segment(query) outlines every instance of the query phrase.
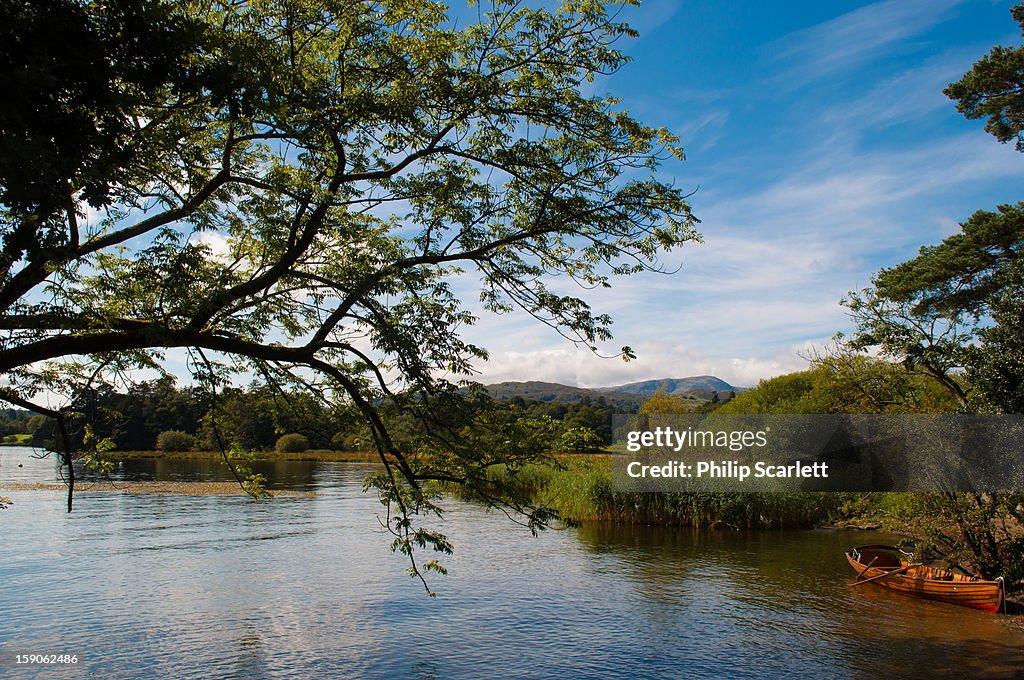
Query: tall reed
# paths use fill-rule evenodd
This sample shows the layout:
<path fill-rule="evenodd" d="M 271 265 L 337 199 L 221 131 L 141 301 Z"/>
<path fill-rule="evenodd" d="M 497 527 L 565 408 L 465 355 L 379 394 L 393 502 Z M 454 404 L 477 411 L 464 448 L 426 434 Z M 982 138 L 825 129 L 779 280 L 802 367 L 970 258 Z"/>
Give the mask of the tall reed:
<path fill-rule="evenodd" d="M 804 528 L 819 525 L 843 515 L 855 494 L 834 493 L 628 493 L 613 491 L 610 460 L 608 456 L 579 456 L 562 459 L 562 468 L 534 465 L 517 472 L 516 485 L 536 503 L 544 504 L 556 510 L 562 518 L 571 521 L 605 521 L 623 523 L 704 527 L 719 524 L 736 528 Z M 496 469 L 494 475 L 504 475 L 504 470 Z"/>

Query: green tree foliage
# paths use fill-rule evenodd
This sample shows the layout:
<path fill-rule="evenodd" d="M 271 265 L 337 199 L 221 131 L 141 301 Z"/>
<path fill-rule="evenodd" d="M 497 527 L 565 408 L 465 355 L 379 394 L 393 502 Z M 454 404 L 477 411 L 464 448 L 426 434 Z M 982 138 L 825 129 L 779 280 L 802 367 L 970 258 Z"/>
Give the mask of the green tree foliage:
<path fill-rule="evenodd" d="M 802 414 L 825 413 L 885 413 L 908 412 L 935 413 L 949 411 L 956 403 L 948 392 L 940 388 L 932 381 L 908 373 L 892 363 L 849 352 L 835 351 L 815 359 L 811 369 L 763 380 L 755 387 L 740 394 L 734 399 L 719 407 L 715 412 L 726 414 Z"/>
<path fill-rule="evenodd" d="M 226 388 L 212 405 L 200 389 L 176 387 L 172 379 L 164 378 L 132 384 L 126 392 L 92 390 L 70 423 L 72 438 L 77 449 L 84 445 L 84 424 L 90 425 L 95 435 L 113 442 L 117 450 L 147 450 L 155 444 L 158 450 L 219 450 L 218 435 L 225 449 L 256 452 L 273 450 L 282 432 L 296 433 L 306 438 L 310 447 L 361 450 L 372 445 L 371 429 L 356 409 L 331 410 L 305 392 L 281 392 L 270 386 L 256 383 L 247 388 Z M 525 427 L 520 434 L 534 441 L 532 451 L 557 452 L 567 430 L 587 432 L 586 445 L 592 448 L 611 442 L 611 420 L 614 409 L 601 399 L 567 403 L 515 400 L 486 404 L 486 420 L 482 407 L 474 422 L 462 423 L 466 427 L 492 427 L 507 440 L 506 426 L 517 421 L 532 424 L 530 435 Z M 34 445 L 54 448 L 55 424 L 44 416 L 32 415 L 27 411 L 8 409 L 12 432 L 34 433 Z M 384 403 L 379 411 L 394 439 L 403 442 L 425 434 L 418 421 Z M 159 443 L 165 433 L 181 433 L 189 438 L 188 449 L 169 449 Z M 177 428 L 171 432 L 163 429 L 168 425 Z"/>
<path fill-rule="evenodd" d="M 16 409 L 0 409 L 0 436 L 5 436 L 19 434 L 27 434 L 31 433 L 30 419 L 34 417 L 30 412 Z"/>
<path fill-rule="evenodd" d="M 902 363 L 906 369 L 932 377 L 952 393 L 964 408 L 969 405 L 972 382 L 965 383 L 960 372 L 967 370 L 970 376 L 983 376 L 997 359 L 986 355 L 1004 346 L 1020 322 L 1010 309 L 1012 296 L 1024 286 L 1024 204 L 1000 206 L 998 212 L 979 211 L 961 225 L 961 230 L 936 246 L 923 247 L 916 258 L 879 272 L 873 279 L 873 288 L 851 293 L 844 302 L 857 324 L 857 330 L 848 340 L 849 347 L 856 350 L 878 347 L 883 355 Z M 1014 400 L 984 392 L 976 397 L 1007 412 L 1017 412 Z M 1024 372 L 1009 375 L 1015 365 L 1011 358 L 998 369 L 1004 377 L 1020 385 Z M 989 380 L 983 384 L 987 390 L 997 385 Z M 991 337 L 977 347 L 975 340 Z M 984 364 L 990 366 L 981 373 L 977 368 Z M 993 324 L 1005 326 L 999 330 Z"/>
<path fill-rule="evenodd" d="M 553 408 L 549 407 L 534 406 L 534 410 L 541 412 L 557 420 L 561 420 L 566 429 L 576 428 L 593 433 L 597 438 L 597 443 L 611 443 L 612 437 L 612 416 L 619 410 L 608 404 L 604 397 L 599 397 L 595 400 L 586 397 L 578 402 L 559 405 Z"/>
<path fill-rule="evenodd" d="M 145 450 L 153 445 L 154 435 L 166 430 L 175 430 L 193 433 L 204 409 L 201 394 L 189 389 L 178 389 L 173 378 L 166 376 L 155 380 L 135 383 L 129 386 L 125 393 L 109 393 L 108 409 L 117 415 L 117 427 L 105 434 L 114 438 L 120 450 Z"/>
<path fill-rule="evenodd" d="M 568 427 L 564 429 L 561 438 L 561 450 L 566 452 L 579 453 L 591 452 L 597 450 L 602 442 L 600 437 L 591 429 L 587 427 Z"/>
<path fill-rule="evenodd" d="M 155 443 L 157 450 L 173 452 L 192 451 L 195 446 L 195 440 L 193 436 L 185 432 L 178 430 L 170 430 L 162 432 L 158 435 Z"/>
<path fill-rule="evenodd" d="M 850 315 L 857 325 L 855 332 L 848 338 L 840 338 L 850 351 L 863 351 L 875 348 L 882 357 L 898 363 L 909 372 L 931 378 L 948 390 L 964 408 L 967 404 L 969 388 L 962 383 L 961 374 L 967 362 L 967 349 L 976 331 L 967 313 L 961 309 L 950 309 L 942 311 L 919 307 L 919 299 L 893 299 L 880 290 L 879 279 L 884 275 L 884 271 L 874 280 L 875 286 L 859 291 L 851 291 L 841 303 L 850 309 Z"/>
<path fill-rule="evenodd" d="M 935 246 L 922 247 L 917 257 L 891 268 L 883 269 L 873 278 L 873 286 L 860 292 L 852 292 L 844 302 L 858 326 L 846 343 L 855 350 L 877 347 L 882 355 L 902 363 L 906 369 L 932 377 L 953 394 L 963 408 L 1020 412 L 1019 386 L 1024 382 L 1024 366 L 1015 357 L 1020 316 L 1013 302 L 1024 287 L 1024 203 L 1001 205 L 996 212 L 980 210 L 963 223 L 960 231 Z M 1018 80 L 1017 90 L 1024 93 L 1024 80 Z"/>
<path fill-rule="evenodd" d="M 171 138 L 139 135 L 140 122 L 128 114 L 145 106 L 157 106 L 173 92 L 193 96 L 212 80 L 199 78 L 191 53 L 202 48 L 203 28 L 198 20 L 173 10 L 170 3 L 123 0 L 89 4 L 75 0 L 51 0 L 45 3 L 0 2 L 0 87 L 11 95 L 0 101 L 0 202 L 14 212 L 18 221 L 5 229 L 3 267 L 6 272 L 22 257 L 39 264 L 48 257 L 45 249 L 59 247 L 69 239 L 66 232 L 76 201 L 98 208 L 116 201 L 117 185 L 144 179 L 132 173 L 147 165 L 154 171 L 159 154 L 168 151 Z"/>
<path fill-rule="evenodd" d="M 957 109 L 969 119 L 987 118 L 985 129 L 1004 143 L 1016 138 L 1017 150 L 1024 151 L 1024 53 L 1024 47 L 994 46 L 962 79 L 948 86 L 944 92 L 951 98 L 957 100 Z M 1010 11 L 1024 35 L 1024 4 L 1017 4 Z"/>
<path fill-rule="evenodd" d="M 429 488 L 438 479 L 472 487 L 485 482 L 475 453 L 462 448 L 444 418 L 422 428 L 444 445 L 419 455 L 395 443 L 377 407 L 385 402 L 421 421 L 436 419 L 438 402 L 449 409 L 484 350 L 465 341 L 458 331 L 475 319 L 452 289 L 452 277 L 476 278 L 487 311 L 528 313 L 582 346 L 594 348 L 610 339 L 610 318 L 548 285 L 552 277 L 567 277 L 587 287 L 611 285 L 612 277 L 660 268 L 661 253 L 698 238 L 684 192 L 656 178 L 660 163 L 683 156 L 673 135 L 632 118 L 611 98 L 586 94 L 595 79 L 618 71 L 626 61 L 615 43 L 636 33 L 616 19 L 615 3 L 590 0 L 534 9 L 512 0 L 493 0 L 470 22 L 454 19 L 441 2 L 304 0 L 64 3 L 61 18 L 95 48 L 88 53 L 110 69 L 61 86 L 97 96 L 15 102 L 16 110 L 38 110 L 41 121 L 68 115 L 102 134 L 60 148 L 61 168 L 43 167 L 22 184 L 17 172 L 2 176 L 0 235 L 6 245 L 0 267 L 0 370 L 8 384 L 3 397 L 25 407 L 43 390 L 69 393 L 66 407 L 36 409 L 66 425 L 79 394 L 142 367 L 159 370 L 166 348 L 185 348 L 194 377 L 214 401 L 237 371 L 249 371 L 286 392 L 304 390 L 333 408 L 357 408 L 387 469 L 376 482 L 392 516 L 397 550 L 409 553 L 416 544 L 446 549 L 446 541 L 415 533 L 412 516 L 440 511 Z M 41 140 L 24 115 L 4 119 L 8 157 L 31 157 Z M 22 17 L 5 2 L 11 21 L 0 22 L 18 45 L 31 40 L 44 15 Z M 54 49 L 32 61 L 57 74 L 81 51 Z M 11 87 L 8 99 L 29 98 L 35 90 Z"/>
<path fill-rule="evenodd" d="M 878 348 L 883 356 L 900 361 L 907 369 L 928 375 L 948 389 L 964 407 L 1019 413 L 1021 399 L 1005 387 L 1024 383 L 1024 368 L 1013 357 L 1013 338 L 1020 316 L 1014 316 L 1010 297 L 1024 286 L 1024 203 L 1000 205 L 996 211 L 980 210 L 960 225 L 961 230 L 938 245 L 922 247 L 917 257 L 876 274 L 869 289 L 850 293 L 845 302 L 858 326 L 848 343 L 852 349 Z M 1016 136 L 1018 149 L 1024 152 L 1024 117 L 1024 48 L 996 47 L 959 81 L 950 85 L 946 92 L 968 118 L 988 117 L 987 130 L 1004 142 Z M 1013 7 L 1012 14 L 1024 30 L 1024 4 Z M 964 372 L 971 380 L 965 383 Z"/>
<path fill-rule="evenodd" d="M 84 427 L 86 423 L 98 434 L 113 441 L 119 450 L 150 450 L 158 435 L 169 428 L 186 432 L 194 431 L 204 412 L 205 406 L 199 393 L 190 389 L 178 389 L 171 377 L 164 377 L 156 380 L 134 383 L 123 393 L 106 386 L 88 389 L 82 392 L 68 411 L 68 432 L 75 449 L 83 447 Z M 27 425 L 32 434 L 35 445 L 52 449 L 56 447 L 56 424 L 42 416 L 35 416 L 28 421 Z"/>
<path fill-rule="evenodd" d="M 280 434 L 275 428 L 274 403 L 268 394 L 268 390 L 261 388 L 246 390 L 230 387 L 225 389 L 219 394 L 214 406 L 203 415 L 197 436 L 205 449 L 214 451 L 236 446 L 246 450 L 260 450 L 270 447 Z"/>
<path fill-rule="evenodd" d="M 882 271 L 875 278 L 877 293 L 890 300 L 912 304 L 911 311 L 923 316 L 929 314 L 966 314 L 973 321 L 991 311 L 991 306 L 999 292 L 1021 281 L 1021 271 L 1017 265 L 1024 256 L 1024 203 L 999 206 L 998 212 L 978 211 L 960 226 L 960 231 L 937 245 L 922 247 L 918 257 Z"/>
<path fill-rule="evenodd" d="M 974 357 L 967 374 L 968 382 L 977 388 L 972 396 L 977 409 L 981 411 L 1024 414 L 1024 309 L 1024 278 L 1019 278 L 1013 283 L 1008 285 L 997 294 L 990 310 L 994 325 L 979 331 L 980 343 L 971 350 Z"/>
<path fill-rule="evenodd" d="M 761 380 L 758 385 L 737 396 L 737 398 L 719 407 L 715 412 L 727 414 L 765 414 L 816 413 L 821 412 L 825 407 L 814 390 L 814 373 L 809 370 Z"/>
<path fill-rule="evenodd" d="M 296 433 L 290 433 L 282 436 L 275 442 L 275 450 L 279 452 L 290 453 L 299 453 L 307 451 L 310 447 L 310 442 L 304 435 Z"/>
<path fill-rule="evenodd" d="M 640 414 L 683 414 L 692 413 L 692 409 L 685 399 L 677 395 L 669 395 L 663 386 L 657 390 L 640 408 Z"/>

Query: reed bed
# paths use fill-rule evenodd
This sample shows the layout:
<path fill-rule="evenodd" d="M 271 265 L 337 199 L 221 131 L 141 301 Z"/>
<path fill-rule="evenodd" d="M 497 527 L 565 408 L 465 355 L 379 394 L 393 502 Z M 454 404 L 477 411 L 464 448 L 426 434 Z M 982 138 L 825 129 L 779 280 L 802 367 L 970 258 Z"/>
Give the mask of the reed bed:
<path fill-rule="evenodd" d="M 807 528 L 829 523 L 846 516 L 855 504 L 857 494 L 835 493 L 627 493 L 613 491 L 610 456 L 580 456 L 560 459 L 560 467 L 533 465 L 517 472 L 515 482 L 520 491 L 536 503 L 546 505 L 556 510 L 562 518 L 573 522 L 598 521 L 638 524 L 734 528 Z M 507 471 L 496 469 L 494 475 L 507 476 Z"/>

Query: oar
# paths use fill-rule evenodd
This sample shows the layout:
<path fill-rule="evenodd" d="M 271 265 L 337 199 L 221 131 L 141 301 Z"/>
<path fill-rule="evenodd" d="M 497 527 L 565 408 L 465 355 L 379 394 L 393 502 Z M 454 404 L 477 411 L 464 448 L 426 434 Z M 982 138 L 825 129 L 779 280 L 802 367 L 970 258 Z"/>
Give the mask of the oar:
<path fill-rule="evenodd" d="M 895 575 L 904 573 L 912 567 L 921 566 L 920 564 L 909 564 L 899 569 L 888 571 L 882 574 L 872 577 L 868 579 L 849 584 L 850 587 L 855 587 L 875 581 L 881 580 Z"/>
<path fill-rule="evenodd" d="M 876 555 L 874 559 L 865 567 L 858 573 L 856 581 L 859 581 L 863 575 L 869 569 L 870 569 L 873 564 L 879 559 L 880 555 Z"/>

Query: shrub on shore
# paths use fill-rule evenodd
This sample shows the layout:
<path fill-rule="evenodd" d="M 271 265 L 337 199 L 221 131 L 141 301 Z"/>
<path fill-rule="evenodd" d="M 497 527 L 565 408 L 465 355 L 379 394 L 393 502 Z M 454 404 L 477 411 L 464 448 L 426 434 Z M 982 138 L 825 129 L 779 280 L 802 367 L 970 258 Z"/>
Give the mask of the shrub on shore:
<path fill-rule="evenodd" d="M 290 433 L 282 436 L 278 439 L 275 445 L 275 451 L 282 453 L 299 453 L 307 451 L 310 446 L 310 442 L 304 435 L 296 433 Z"/>
<path fill-rule="evenodd" d="M 160 451 L 177 452 L 190 451 L 195 448 L 195 438 L 191 435 L 183 431 L 178 430 L 162 431 L 156 439 L 156 449 Z"/>

